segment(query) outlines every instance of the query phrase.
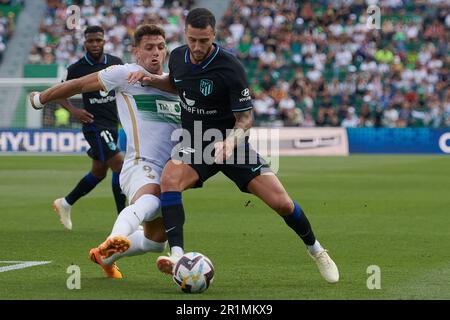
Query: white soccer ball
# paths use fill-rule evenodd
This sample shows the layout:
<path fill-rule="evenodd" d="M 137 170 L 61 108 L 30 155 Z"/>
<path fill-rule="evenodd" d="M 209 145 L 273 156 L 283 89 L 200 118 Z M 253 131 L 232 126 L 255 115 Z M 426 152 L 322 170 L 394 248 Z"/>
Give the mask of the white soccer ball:
<path fill-rule="evenodd" d="M 202 254 L 197 252 L 190 252 L 183 255 L 179 260 L 175 266 L 173 275 L 173 279 L 183 292 L 188 293 L 200 293 L 206 290 L 212 282 L 214 278 L 214 267 L 209 258 Z"/>

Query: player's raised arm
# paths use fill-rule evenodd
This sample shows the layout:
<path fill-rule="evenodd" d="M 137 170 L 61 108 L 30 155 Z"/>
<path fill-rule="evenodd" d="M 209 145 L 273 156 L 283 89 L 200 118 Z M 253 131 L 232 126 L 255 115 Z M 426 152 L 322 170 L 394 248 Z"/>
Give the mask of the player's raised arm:
<path fill-rule="evenodd" d="M 43 108 L 45 104 L 50 102 L 55 101 L 66 99 L 74 95 L 81 93 L 97 91 L 104 89 L 102 84 L 98 78 L 98 72 L 76 79 L 70 80 L 54 86 L 46 90 L 41 93 L 37 92 L 32 92 L 30 95 L 30 101 L 33 108 L 38 110 Z"/>
<path fill-rule="evenodd" d="M 176 88 L 171 81 L 169 74 L 158 75 L 143 71 L 137 71 L 135 72 L 131 72 L 128 76 L 128 80 L 130 84 L 134 84 L 140 82 L 142 86 L 151 86 L 160 90 L 173 93 L 178 93 Z"/>

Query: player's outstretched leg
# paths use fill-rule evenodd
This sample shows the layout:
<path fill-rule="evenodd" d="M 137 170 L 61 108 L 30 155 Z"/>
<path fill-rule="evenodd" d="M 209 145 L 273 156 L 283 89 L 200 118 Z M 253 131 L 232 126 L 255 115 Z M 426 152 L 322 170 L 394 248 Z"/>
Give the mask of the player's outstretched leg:
<path fill-rule="evenodd" d="M 55 212 L 59 215 L 61 224 L 68 230 L 72 230 L 71 211 L 71 205 L 67 203 L 66 199 L 64 198 L 58 198 L 60 199 L 56 199 L 53 203 L 53 208 Z"/>
<path fill-rule="evenodd" d="M 182 196 L 181 192 L 163 192 L 161 195 L 161 205 L 165 229 L 171 251 L 169 256 L 161 256 L 157 258 L 156 264 L 158 269 L 162 272 L 171 275 L 174 266 L 184 252 L 183 226 L 185 221 L 185 216 L 182 201 Z"/>
<path fill-rule="evenodd" d="M 145 236 L 144 230 L 137 230 L 128 237 L 116 236 L 108 239 L 97 248 L 91 249 L 90 254 L 91 260 L 99 264 L 103 269 L 108 277 L 114 278 L 117 271 L 116 261 L 124 257 L 140 255 L 150 252 L 163 252 L 167 244 L 163 227 L 162 219 L 158 218 L 153 221 L 144 223 L 146 231 L 153 234 Z"/>
<path fill-rule="evenodd" d="M 95 263 L 99 265 L 103 270 L 105 274 L 108 278 L 121 279 L 122 275 L 119 269 L 115 263 L 109 264 L 105 264 L 102 259 L 99 248 L 94 248 L 90 250 L 89 255 L 90 260 Z"/>
<path fill-rule="evenodd" d="M 171 251 L 169 256 L 161 256 L 157 258 L 156 264 L 158 269 L 162 272 L 168 274 L 172 274 L 176 263 L 184 253 L 184 246 L 183 227 L 185 220 L 185 216 L 182 201 L 182 192 L 192 186 L 198 181 L 199 177 L 196 171 L 189 165 L 171 160 L 166 165 L 163 171 L 161 182 L 161 207 L 165 230 Z"/>
<path fill-rule="evenodd" d="M 128 250 L 129 249 L 131 245 L 131 241 L 126 237 L 122 236 L 114 236 L 107 239 L 101 244 L 98 247 L 100 255 L 105 258 L 108 258 L 114 254 L 119 253 L 121 253 Z"/>
<path fill-rule="evenodd" d="M 325 280 L 330 283 L 336 283 L 339 279 L 339 273 L 336 265 L 329 255 L 327 250 L 324 249 L 316 239 L 309 221 L 301 208 L 297 202 L 291 200 L 281 183 L 275 175 L 271 174 L 267 175 L 260 175 L 253 179 L 248 185 L 248 190 L 261 199 L 268 205 L 282 216 L 287 225 L 300 237 L 307 247 L 309 254 L 316 263 L 320 273 Z"/>
<path fill-rule="evenodd" d="M 92 169 L 86 176 L 81 179 L 77 185 L 66 197 L 57 199 L 53 203 L 53 207 L 60 217 L 60 220 L 66 229 L 70 230 L 72 229 L 71 212 L 72 205 L 82 197 L 84 196 L 94 189 L 104 178 L 106 176 L 108 167 L 103 163 L 95 159 L 92 164 Z"/>
<path fill-rule="evenodd" d="M 132 204 L 124 208 L 117 218 L 109 238 L 116 236 L 128 236 L 138 229 L 139 225 L 146 221 L 150 221 L 154 219 L 157 212 L 160 207 L 160 199 L 156 196 L 152 194 L 143 194 Z"/>
<path fill-rule="evenodd" d="M 150 252 L 163 252 L 168 242 L 165 239 L 164 230 L 160 229 L 154 236 L 145 236 L 145 232 L 142 230 L 138 230 L 136 231 L 126 239 L 128 240 L 130 245 L 127 249 L 128 250 L 118 251 L 108 257 L 104 256 L 102 257 L 104 264 L 111 264 L 124 257 L 127 257 L 145 254 L 145 253 Z M 157 223 L 162 226 L 162 220 Z"/>

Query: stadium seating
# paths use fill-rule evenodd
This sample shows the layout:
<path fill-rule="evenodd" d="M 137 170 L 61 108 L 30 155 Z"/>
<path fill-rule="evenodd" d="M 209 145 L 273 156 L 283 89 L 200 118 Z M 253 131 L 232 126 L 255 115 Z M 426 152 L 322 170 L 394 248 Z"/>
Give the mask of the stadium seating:
<path fill-rule="evenodd" d="M 380 1 L 381 11 L 381 30 L 371 30 L 366 27 L 366 2 L 362 1 L 311 1 L 279 1 L 233 0 L 218 29 L 219 42 L 242 59 L 253 87 L 253 92 L 257 100 L 267 95 L 272 97 L 271 106 L 256 100 L 256 106 L 262 106 L 256 117 L 257 123 L 264 125 L 280 124 L 302 126 L 305 118 L 313 117 L 317 126 L 347 125 L 364 127 L 369 126 L 393 126 L 397 127 L 414 126 L 449 127 L 450 123 L 450 94 L 448 75 L 450 62 L 448 52 L 450 18 L 448 1 L 437 1 L 430 4 L 425 1 Z M 261 53 L 269 47 L 274 48 L 276 67 L 268 66 L 261 62 L 266 57 Z M 293 113 L 279 104 L 283 96 L 292 98 L 296 103 L 297 112 Z M 272 78 L 272 86 L 264 89 L 259 85 L 266 73 Z M 279 98 L 273 97 L 274 89 L 279 82 L 285 83 Z M 356 121 L 344 121 L 350 110 L 356 110 Z M 317 120 L 317 115 L 325 112 L 325 119 Z M 338 114 L 338 122 L 334 121 L 334 113 Z M 324 99 L 328 99 L 332 104 L 324 104 Z M 434 98 L 435 104 L 427 103 Z"/>
<path fill-rule="evenodd" d="M 428 2 L 423 0 L 405 1 L 383 0 L 378 2 L 381 8 L 381 30 L 368 29 L 366 22 L 368 17 L 366 1 L 359 0 L 335 1 L 310 1 L 272 0 L 234 0 L 217 26 L 217 40 L 225 48 L 240 57 L 247 71 L 255 102 L 255 124 L 267 126 L 321 126 L 396 127 L 450 127 L 449 53 L 450 31 L 450 7 L 447 1 Z M 81 0 L 82 26 L 100 23 L 106 28 L 108 42 L 107 51 L 122 57 L 126 62 L 131 59 L 131 34 L 136 25 L 143 22 L 155 22 L 163 25 L 168 33 L 169 47 L 173 48 L 183 43 L 182 28 L 185 9 L 189 9 L 191 1 L 180 2 L 185 6 L 174 7 L 175 1 L 113 1 L 114 5 L 107 5 L 100 1 Z M 66 31 L 63 18 L 69 1 L 49 1 L 48 11 L 29 61 L 66 65 L 77 60 L 83 50 L 81 32 Z M 270 79 L 266 84 L 261 83 L 267 74 Z"/>
<path fill-rule="evenodd" d="M 67 9 L 74 2 L 69 0 L 59 1 L 48 0 L 48 6 L 46 15 L 41 25 L 41 30 L 35 41 L 34 47 L 29 58 L 29 64 L 57 64 L 68 65 L 75 62 L 84 54 L 83 43 L 83 29 L 89 25 L 101 25 L 105 30 L 106 42 L 105 51 L 121 58 L 126 61 L 131 61 L 132 34 L 138 24 L 145 23 L 156 23 L 164 26 L 168 37 L 169 48 L 173 48 L 181 44 L 182 38 L 182 28 L 185 9 L 189 9 L 191 1 L 182 1 L 183 5 L 178 5 L 179 1 L 141 1 L 137 0 L 101 1 L 90 0 L 78 1 L 81 15 L 78 30 L 68 30 L 66 26 Z"/>
<path fill-rule="evenodd" d="M 13 1 L 10 0 L 6 1 L 0 1 L 0 64 L 3 59 L 3 54 L 6 48 L 8 41 L 12 35 L 15 29 L 16 20 L 20 12 L 23 5 L 22 1 Z"/>

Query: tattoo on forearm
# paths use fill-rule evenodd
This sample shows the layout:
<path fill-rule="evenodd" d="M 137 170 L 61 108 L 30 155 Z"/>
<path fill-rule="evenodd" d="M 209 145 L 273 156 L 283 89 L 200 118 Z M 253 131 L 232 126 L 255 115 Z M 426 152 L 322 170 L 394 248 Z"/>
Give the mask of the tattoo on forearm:
<path fill-rule="evenodd" d="M 231 139 L 235 145 L 239 144 L 241 142 L 245 139 L 245 137 L 249 135 L 250 129 L 252 126 L 252 119 L 253 119 L 251 110 L 248 111 L 240 112 L 233 113 L 236 119 L 236 122 L 234 128 L 234 129 L 227 139 Z"/>
<path fill-rule="evenodd" d="M 235 129 L 240 128 L 244 130 L 245 131 L 249 130 L 252 126 L 252 121 L 253 119 L 252 114 L 252 110 L 247 110 L 249 111 L 239 112 L 235 112 L 234 115 L 236 119 Z"/>

